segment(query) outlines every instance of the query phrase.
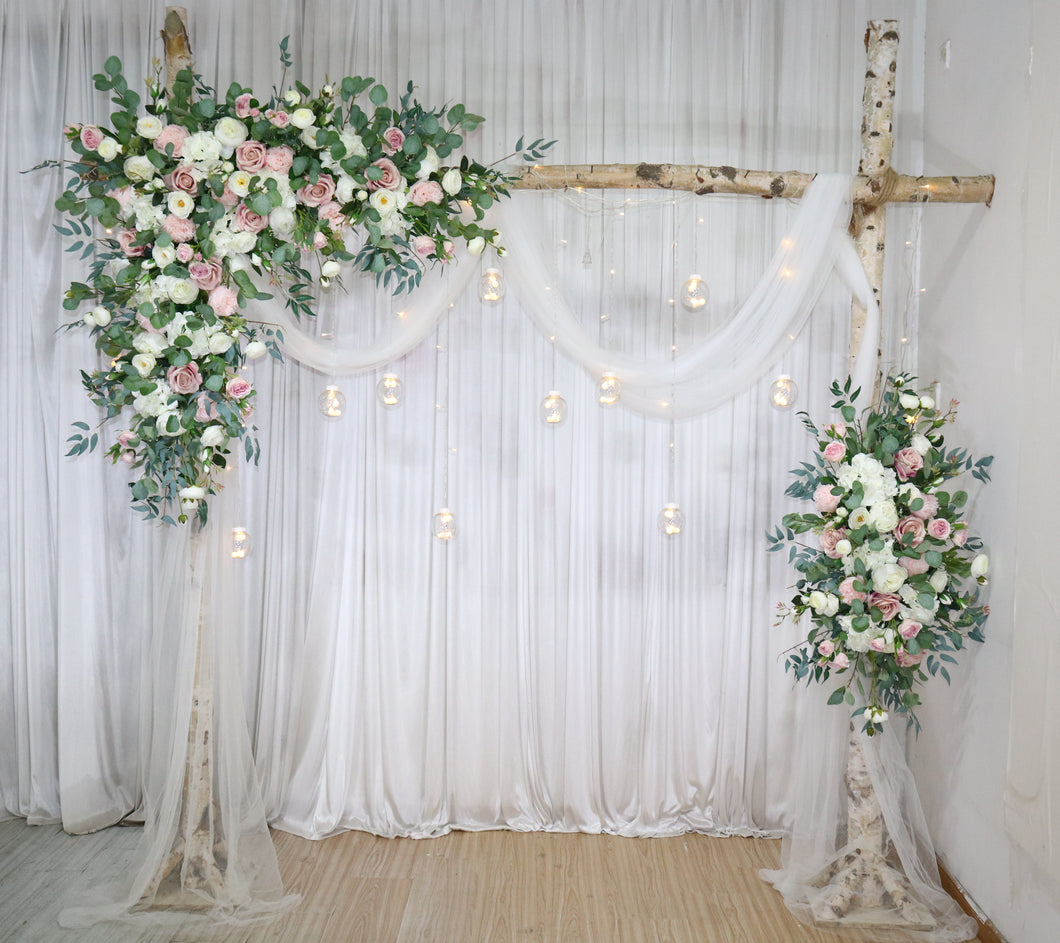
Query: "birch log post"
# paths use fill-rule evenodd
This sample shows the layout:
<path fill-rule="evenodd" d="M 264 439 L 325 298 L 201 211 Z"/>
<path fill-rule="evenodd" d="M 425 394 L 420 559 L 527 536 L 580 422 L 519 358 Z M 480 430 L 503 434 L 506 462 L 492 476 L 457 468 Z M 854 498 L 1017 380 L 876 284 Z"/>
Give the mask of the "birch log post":
<path fill-rule="evenodd" d="M 172 95 L 174 83 L 179 71 L 193 68 L 193 59 L 187 27 L 187 12 L 185 7 L 166 7 L 166 17 L 161 35 L 165 50 L 166 80 L 165 86 L 168 95 Z"/>

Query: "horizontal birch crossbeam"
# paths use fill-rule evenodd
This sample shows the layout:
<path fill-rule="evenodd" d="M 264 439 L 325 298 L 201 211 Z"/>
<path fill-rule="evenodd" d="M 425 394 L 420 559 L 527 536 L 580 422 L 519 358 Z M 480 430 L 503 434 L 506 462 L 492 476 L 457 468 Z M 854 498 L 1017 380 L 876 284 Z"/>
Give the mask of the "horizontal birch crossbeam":
<path fill-rule="evenodd" d="M 519 190 L 576 189 L 657 189 L 694 192 L 699 195 L 718 194 L 739 194 L 770 198 L 800 198 L 816 175 L 797 171 L 778 172 L 740 169 L 728 166 L 699 166 L 641 163 L 637 164 L 594 164 L 535 166 L 525 169 L 510 188 Z M 993 176 L 909 176 L 892 173 L 855 176 L 853 203 L 873 206 L 889 203 L 985 203 L 989 205 L 993 197 L 995 180 Z"/>

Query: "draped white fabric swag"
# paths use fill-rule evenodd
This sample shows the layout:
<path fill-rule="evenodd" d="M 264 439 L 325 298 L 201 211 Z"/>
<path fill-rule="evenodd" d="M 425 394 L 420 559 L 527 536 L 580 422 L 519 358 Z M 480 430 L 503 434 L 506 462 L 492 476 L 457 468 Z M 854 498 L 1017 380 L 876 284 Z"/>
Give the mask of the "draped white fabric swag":
<path fill-rule="evenodd" d="M 636 361 L 666 362 L 675 334 L 678 357 L 724 328 L 765 271 L 795 208 L 782 204 L 650 194 L 514 194 L 542 234 L 533 257 L 501 260 L 512 289 L 500 307 L 485 307 L 466 289 L 423 343 L 391 367 L 405 380 L 405 404 L 383 411 L 373 393 L 377 375 L 323 375 L 295 364 L 254 366 L 263 462 L 243 475 L 245 523 L 255 545 L 244 566 L 241 672 L 256 763 L 269 816 L 282 827 L 314 837 L 351 827 L 397 836 L 499 826 L 660 834 L 687 829 L 774 833 L 789 815 L 790 733 L 802 710 L 776 655 L 794 636 L 769 624 L 788 577 L 781 562 L 765 558 L 761 534 L 786 508 L 785 473 L 809 447 L 795 416 L 769 410 L 764 380 L 676 428 L 671 496 L 668 423 L 596 403 L 593 380 L 525 316 L 550 317 L 513 286 L 532 264 L 556 268 L 569 309 L 594 345 Z M 5 406 L 0 486 L 7 504 L 0 633 L 0 801 L 6 812 L 84 832 L 116 821 L 138 807 L 151 751 L 151 705 L 166 701 L 153 687 L 149 638 L 165 618 L 164 539 L 129 513 L 122 474 L 99 457 L 62 458 L 70 421 L 93 416 L 76 378 L 94 356 L 82 333 L 62 334 L 61 287 L 82 271 L 49 227 L 60 174 L 14 174 L 62 151 L 61 126 L 69 120 L 106 120 L 107 104 L 88 78 L 112 52 L 135 78 L 156 54 L 162 7 L 90 2 L 5 6 L 0 60 L 4 142 L 2 265 L 7 317 L 0 319 L 0 395 Z M 264 92 L 280 78 L 276 42 L 289 32 L 298 75 L 309 84 L 352 72 L 375 75 L 396 93 L 412 78 L 422 102 L 462 101 L 488 119 L 467 150 L 487 160 L 504 156 L 520 133 L 558 138 L 554 162 L 665 160 L 848 172 L 856 165 L 863 26 L 874 4 L 835 1 L 798 9 L 776 2 L 640 5 L 631 0 L 572 4 L 239 2 L 219 5 L 188 2 L 197 68 L 220 89 L 235 79 Z M 834 280 L 775 368 L 798 378 L 806 408 L 824 415 L 828 381 L 844 371 L 850 291 Z M 324 296 L 315 330 L 350 348 L 379 343 L 393 332 L 402 306 L 356 276 Z M 668 303 L 692 270 L 706 277 L 713 295 L 706 315 L 694 320 Z M 669 542 L 656 531 L 655 515 L 672 496 L 689 515 L 686 533 Z M 446 546 L 430 538 L 430 518 L 444 498 L 457 514 L 460 535 Z M 539 400 L 554 387 L 569 399 L 570 419 L 555 429 L 538 419 Z M 316 396 L 332 380 L 347 394 L 347 415 L 330 423 L 316 411 Z M 900 69 L 912 76 L 917 47 L 908 44 Z M 911 216 L 891 228 L 904 242 Z M 912 28 L 921 7 L 906 3 Z M 884 350 L 908 328 L 900 321 Z"/>

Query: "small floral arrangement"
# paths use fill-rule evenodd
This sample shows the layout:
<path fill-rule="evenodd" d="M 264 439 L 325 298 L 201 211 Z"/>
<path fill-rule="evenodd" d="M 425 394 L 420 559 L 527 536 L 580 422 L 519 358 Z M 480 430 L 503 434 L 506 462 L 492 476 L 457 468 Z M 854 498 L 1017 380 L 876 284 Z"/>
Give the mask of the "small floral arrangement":
<path fill-rule="evenodd" d="M 254 387 L 243 374 L 246 362 L 269 353 L 279 360 L 278 333 L 247 318 L 247 302 L 271 297 L 260 285 L 280 290 L 296 315 L 312 315 L 314 281 L 327 285 L 348 261 L 400 292 L 416 287 L 427 264 L 448 262 L 459 239 L 473 256 L 496 244 L 498 233 L 481 225 L 484 212 L 514 179 L 463 156 L 455 167 L 445 163 L 482 119 L 458 104 L 428 110 L 412 98 L 413 86 L 391 107 L 387 90 L 370 78 L 348 77 L 313 94 L 300 83 L 263 101 L 236 82 L 222 98 L 186 69 L 167 94 L 157 74 L 148 80 L 146 105 L 128 86 L 119 60 L 112 56 L 94 78 L 96 88 L 114 93 L 110 128 L 71 124 L 64 132 L 75 154 L 74 175 L 55 207 L 69 218 L 57 230 L 74 240 L 68 249 L 90 259 L 88 280 L 71 284 L 63 302 L 68 311 L 91 305 L 80 321 L 91 329 L 103 368 L 82 373 L 83 385 L 107 418 L 128 417 L 107 454 L 138 473 L 130 485 L 135 510 L 173 524 L 172 506 L 183 523 L 192 510 L 206 523 L 206 495 L 217 492 L 231 443 L 243 439 L 246 458 L 256 460 L 261 451 L 247 424 L 253 412 Z M 68 441 L 71 455 L 96 449 L 100 436 L 82 421 Z M 553 142 L 536 141 L 524 148 L 521 138 L 515 154 L 536 161 Z M 285 40 L 280 45 L 284 70 L 290 65 Z M 367 91 L 370 106 L 356 102 Z"/>
<path fill-rule="evenodd" d="M 767 535 L 770 552 L 789 547 L 789 561 L 801 575 L 790 603 L 779 605 L 780 621 L 809 614 L 812 626 L 806 638 L 787 655 L 786 666 L 800 680 L 826 682 L 835 673 L 843 682 L 830 696 L 829 703 L 855 705 L 869 735 L 875 733 L 891 712 L 906 713 L 919 730 L 914 709 L 921 703 L 916 687 L 937 673 L 950 680 L 946 666 L 969 639 L 981 643 L 988 608 L 979 602 L 979 586 L 986 583 L 988 564 L 980 539 L 971 535 L 964 514 L 967 492 L 950 489 L 945 483 L 967 471 L 978 481 L 988 481 L 991 456 L 975 461 L 963 450 L 946 448 L 942 428 L 956 418 L 956 399 L 941 413 L 930 395 L 915 390 L 908 375 L 889 378 L 878 405 L 858 415 L 850 380 L 830 388 L 842 419 L 819 430 L 804 412 L 802 420 L 819 445 L 813 461 L 791 471 L 795 479 L 785 494 L 814 502 L 815 513 L 785 515 L 781 525 Z M 805 541 L 812 534 L 817 545 Z"/>

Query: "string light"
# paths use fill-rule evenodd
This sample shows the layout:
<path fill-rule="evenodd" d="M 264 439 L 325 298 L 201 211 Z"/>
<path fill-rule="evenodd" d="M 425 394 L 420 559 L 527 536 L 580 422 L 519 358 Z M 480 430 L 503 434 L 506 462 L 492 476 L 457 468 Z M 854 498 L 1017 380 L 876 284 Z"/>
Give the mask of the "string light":
<path fill-rule="evenodd" d="M 773 408 L 783 411 L 791 408 L 797 400 L 798 394 L 797 384 L 787 375 L 779 375 L 770 386 L 770 402 Z"/>
<path fill-rule="evenodd" d="M 397 406 L 401 403 L 403 396 L 403 383 L 394 373 L 385 373 L 377 385 L 377 395 L 380 402 L 384 407 L 392 408 Z"/>
<path fill-rule="evenodd" d="M 250 542 L 249 535 L 245 527 L 241 525 L 235 525 L 232 530 L 232 542 L 231 557 L 234 559 L 241 559 L 246 557 L 249 552 L 250 546 Z"/>
<path fill-rule="evenodd" d="M 495 305 L 505 296 L 505 283 L 500 270 L 493 268 L 487 268 L 479 281 L 479 296 L 481 301 L 486 304 Z"/>
<path fill-rule="evenodd" d="M 609 406 L 613 405 L 619 401 L 621 393 L 621 385 L 618 377 L 613 373 L 606 373 L 601 378 L 598 390 L 598 397 L 600 405 Z"/>
<path fill-rule="evenodd" d="M 339 418 L 343 415 L 346 405 L 346 397 L 336 385 L 328 385 L 318 399 L 318 407 L 324 416 L 330 418 Z"/>
<path fill-rule="evenodd" d="M 661 533 L 665 536 L 672 537 L 681 534 L 686 522 L 684 513 L 677 503 L 667 503 L 659 514 L 658 525 Z"/>
<path fill-rule="evenodd" d="M 436 539 L 443 541 L 448 541 L 453 539 L 456 535 L 456 525 L 455 516 L 451 510 L 447 507 L 443 507 L 433 515 L 433 534 Z"/>
<path fill-rule="evenodd" d="M 682 307 L 686 310 L 693 313 L 699 312 L 705 307 L 709 299 L 709 287 L 699 274 L 693 274 L 683 284 L 680 298 Z"/>
<path fill-rule="evenodd" d="M 551 390 L 543 400 L 541 406 L 543 420 L 549 425 L 559 425 L 566 419 L 568 408 L 567 403 L 559 391 Z"/>

